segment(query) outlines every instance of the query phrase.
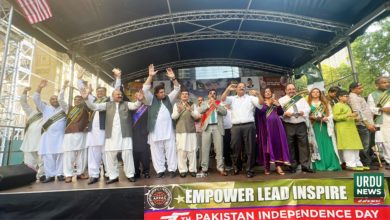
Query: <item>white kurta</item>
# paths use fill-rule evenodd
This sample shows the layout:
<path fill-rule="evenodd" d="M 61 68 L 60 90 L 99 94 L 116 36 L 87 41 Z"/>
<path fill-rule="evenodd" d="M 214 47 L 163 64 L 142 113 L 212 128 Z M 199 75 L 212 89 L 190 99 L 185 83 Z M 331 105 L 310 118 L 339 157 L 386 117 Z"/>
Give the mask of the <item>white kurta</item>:
<path fill-rule="evenodd" d="M 122 137 L 122 133 L 121 129 L 119 111 L 118 112 L 119 107 L 119 103 L 116 103 L 116 111 L 114 116 L 112 129 L 111 138 L 107 138 L 106 140 L 105 147 L 105 151 L 113 151 L 128 150 L 132 150 L 132 138 L 130 137 Z"/>
<path fill-rule="evenodd" d="M 42 118 L 38 120 L 29 125 L 29 127 L 24 137 L 23 142 L 21 146 L 21 150 L 24 152 L 37 152 L 38 150 L 38 146 L 41 136 L 41 129 L 43 122 L 43 118 Z M 30 107 L 27 102 L 27 96 L 23 94 L 20 99 L 20 103 L 22 108 L 29 119 L 33 116 L 39 112 L 35 110 Z"/>
<path fill-rule="evenodd" d="M 161 105 L 157 118 L 155 126 L 153 131 L 149 133 L 149 143 L 151 142 L 167 140 L 173 137 L 171 136 L 174 132 L 173 128 L 171 115 L 168 110 L 163 103 Z"/>
<path fill-rule="evenodd" d="M 38 145 L 40 155 L 47 154 L 55 154 L 62 153 L 62 145 L 66 123 L 66 119 L 62 118 L 51 125 L 47 131 L 43 133 L 43 134 Z M 43 113 L 43 124 L 52 116 L 59 112 L 64 111 L 62 106 L 55 108 L 46 104 L 42 102 L 39 93 L 34 93 L 33 98 L 34 101 L 39 110 Z"/>
<path fill-rule="evenodd" d="M 292 116 L 293 117 L 287 117 L 283 116 L 283 118 L 282 118 L 284 122 L 295 124 L 301 123 L 303 122 L 308 123 L 307 121 L 309 116 L 310 110 L 311 110 L 309 105 L 305 99 L 306 98 L 302 98 L 297 102 L 295 104 L 297 108 L 298 112 L 301 111 L 304 113 L 303 116 L 296 117 Z M 287 94 L 279 99 L 279 102 L 282 107 L 288 103 L 291 99 L 293 97 L 289 97 Z M 294 108 L 292 105 L 290 108 L 285 111 L 285 113 L 287 112 L 294 113 Z"/>
<path fill-rule="evenodd" d="M 63 144 L 62 143 L 63 150 L 64 152 L 71 151 L 76 151 L 81 150 L 86 148 L 86 134 L 83 132 L 78 132 L 76 133 L 68 133 L 64 135 Z"/>
<path fill-rule="evenodd" d="M 100 116 L 99 112 L 95 112 L 92 123 L 92 127 L 91 131 L 87 133 L 86 147 L 87 146 L 103 146 L 105 142 L 105 130 L 101 130 L 99 120 L 100 122 Z"/>
<path fill-rule="evenodd" d="M 106 138 L 105 143 L 105 151 L 111 151 L 130 150 L 133 148 L 132 145 L 132 141 L 131 137 L 122 137 L 122 133 L 121 129 L 119 111 L 118 112 L 119 107 L 119 103 L 115 103 L 116 105 L 116 109 L 113 120 L 113 124 L 111 138 Z M 88 100 L 87 99 L 86 103 L 88 107 L 92 110 L 101 111 L 105 111 L 107 103 L 92 103 Z M 128 109 L 130 110 L 134 110 L 138 108 L 141 104 L 142 103 L 138 101 L 133 103 L 132 102 L 128 102 Z"/>
<path fill-rule="evenodd" d="M 378 124 L 375 126 L 380 127 L 380 130 L 375 133 L 375 142 L 378 143 L 382 143 L 378 145 L 381 146 L 381 144 L 383 144 L 384 158 L 388 164 L 389 162 L 390 164 L 390 114 L 382 113 L 383 115 L 383 120 L 382 124 Z M 374 114 L 379 115 L 379 109 L 376 105 L 372 96 L 372 94 L 371 93 L 368 97 L 368 104 L 371 110 Z M 390 101 L 389 101 L 382 107 L 390 107 Z"/>
<path fill-rule="evenodd" d="M 196 133 L 176 133 L 176 142 L 177 150 L 181 150 L 191 152 L 191 151 L 195 151 L 197 147 L 197 140 Z"/>

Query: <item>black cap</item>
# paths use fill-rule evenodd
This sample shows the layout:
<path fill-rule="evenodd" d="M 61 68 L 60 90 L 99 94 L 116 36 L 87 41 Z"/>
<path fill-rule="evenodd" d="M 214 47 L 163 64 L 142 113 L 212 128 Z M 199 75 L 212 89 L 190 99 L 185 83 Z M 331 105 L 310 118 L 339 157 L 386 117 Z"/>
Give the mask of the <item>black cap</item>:
<path fill-rule="evenodd" d="M 358 82 L 354 82 L 349 85 L 349 90 L 351 90 L 358 87 L 362 85 L 362 84 Z"/>

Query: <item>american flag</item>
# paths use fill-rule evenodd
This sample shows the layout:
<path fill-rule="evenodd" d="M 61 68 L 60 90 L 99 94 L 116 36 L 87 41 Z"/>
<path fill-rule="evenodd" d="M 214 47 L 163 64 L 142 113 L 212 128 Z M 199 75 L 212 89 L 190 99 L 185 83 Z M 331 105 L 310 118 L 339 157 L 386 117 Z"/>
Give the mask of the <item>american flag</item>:
<path fill-rule="evenodd" d="M 34 24 L 45 20 L 53 16 L 50 8 L 47 2 L 47 0 L 16 0 L 23 12 L 26 18 L 30 24 Z"/>

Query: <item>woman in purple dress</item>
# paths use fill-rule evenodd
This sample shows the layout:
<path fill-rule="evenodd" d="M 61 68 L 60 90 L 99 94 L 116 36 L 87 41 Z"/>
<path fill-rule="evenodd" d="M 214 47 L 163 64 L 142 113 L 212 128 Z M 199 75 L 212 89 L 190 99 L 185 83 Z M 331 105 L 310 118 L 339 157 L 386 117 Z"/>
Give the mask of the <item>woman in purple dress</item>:
<path fill-rule="evenodd" d="M 270 164 L 274 163 L 276 168 L 276 172 L 281 175 L 285 174 L 282 169 L 283 164 L 290 165 L 289 156 L 288 143 L 286 137 L 285 131 L 281 120 L 279 116 L 283 115 L 284 111 L 276 99 L 273 98 L 273 93 L 270 88 L 266 88 L 264 92 L 264 104 L 262 109 L 256 111 L 257 131 L 257 137 L 259 145 L 260 151 L 259 149 L 258 161 L 265 166 L 265 174 L 268 175 L 270 174 Z"/>

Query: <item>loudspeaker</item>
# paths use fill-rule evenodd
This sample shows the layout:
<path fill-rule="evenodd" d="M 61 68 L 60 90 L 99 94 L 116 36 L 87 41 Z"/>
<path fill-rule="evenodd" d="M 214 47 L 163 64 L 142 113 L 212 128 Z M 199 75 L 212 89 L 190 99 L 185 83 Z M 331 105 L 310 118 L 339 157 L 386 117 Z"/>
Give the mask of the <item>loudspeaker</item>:
<path fill-rule="evenodd" d="M 21 165 L 12 165 L 0 167 L 0 190 L 2 190 L 14 188 L 30 184 L 31 183 L 36 181 L 36 171 L 33 169 L 24 164 L 19 164 Z"/>

